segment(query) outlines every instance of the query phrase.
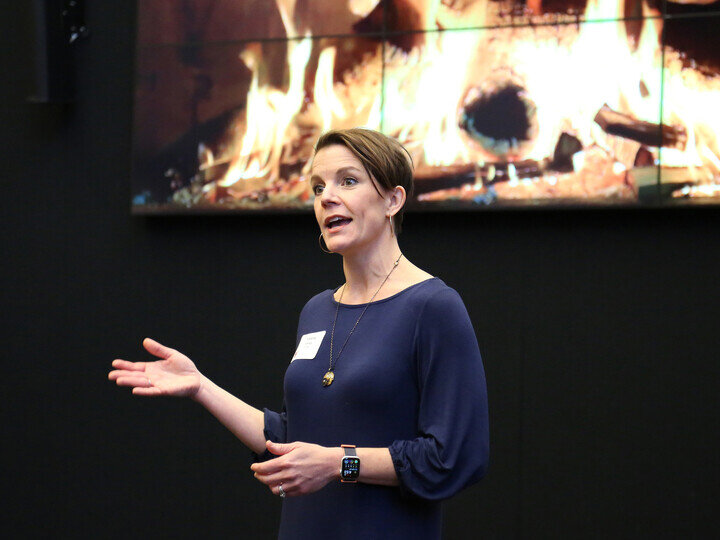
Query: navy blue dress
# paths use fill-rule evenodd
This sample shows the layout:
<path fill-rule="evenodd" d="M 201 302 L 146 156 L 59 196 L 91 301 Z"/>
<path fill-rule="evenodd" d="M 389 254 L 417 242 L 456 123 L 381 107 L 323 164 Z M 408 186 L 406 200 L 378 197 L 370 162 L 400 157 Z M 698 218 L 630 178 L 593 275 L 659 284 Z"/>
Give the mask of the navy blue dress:
<path fill-rule="evenodd" d="M 276 442 L 304 441 L 330 447 L 351 444 L 361 447 L 388 447 L 401 485 L 397 487 L 332 482 L 314 494 L 284 499 L 279 539 L 367 539 L 400 538 L 437 539 L 441 537 L 441 501 L 484 476 L 489 455 L 487 398 L 484 372 L 473 328 L 459 294 L 434 277 L 370 305 L 360 321 L 335 366 L 335 380 L 330 387 L 322 387 L 322 377 L 328 369 L 331 328 L 337 305 L 331 289 L 315 296 L 302 308 L 297 337 L 299 344 L 303 335 L 326 331 L 314 357 L 293 359 L 286 372 L 284 386 L 284 409 L 281 413 L 265 410 L 265 437 Z M 365 306 L 340 304 L 335 332 L 334 352 L 335 356 Z"/>

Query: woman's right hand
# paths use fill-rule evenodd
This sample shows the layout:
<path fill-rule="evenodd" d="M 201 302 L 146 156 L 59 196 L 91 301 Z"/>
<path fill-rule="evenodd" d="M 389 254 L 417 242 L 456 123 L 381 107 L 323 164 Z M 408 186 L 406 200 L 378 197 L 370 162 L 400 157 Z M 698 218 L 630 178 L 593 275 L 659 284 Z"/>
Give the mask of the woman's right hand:
<path fill-rule="evenodd" d="M 151 354 L 161 359 L 153 362 L 132 362 L 116 358 L 112 363 L 114 370 L 109 373 L 108 378 L 119 386 L 132 387 L 132 394 L 146 396 L 167 396 L 194 397 L 198 392 L 201 386 L 203 377 L 189 358 L 176 350 L 167 347 L 147 337 L 143 342 L 144 348 Z"/>

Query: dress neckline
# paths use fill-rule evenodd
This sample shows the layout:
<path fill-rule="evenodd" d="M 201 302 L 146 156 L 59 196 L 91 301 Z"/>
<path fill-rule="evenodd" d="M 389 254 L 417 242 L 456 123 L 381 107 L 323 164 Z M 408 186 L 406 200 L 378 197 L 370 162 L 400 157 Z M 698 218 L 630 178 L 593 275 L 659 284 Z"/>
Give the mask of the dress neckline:
<path fill-rule="evenodd" d="M 439 280 L 441 279 L 435 276 L 434 276 L 409 286 L 386 298 L 385 298 L 371 302 L 372 305 L 383 303 L 394 299 L 405 293 L 405 292 L 432 281 Z M 332 303 L 341 307 L 348 308 L 364 308 L 368 303 L 353 304 L 339 303 L 334 297 L 335 293 L 341 288 L 337 286 L 337 288 L 329 290 Z"/>

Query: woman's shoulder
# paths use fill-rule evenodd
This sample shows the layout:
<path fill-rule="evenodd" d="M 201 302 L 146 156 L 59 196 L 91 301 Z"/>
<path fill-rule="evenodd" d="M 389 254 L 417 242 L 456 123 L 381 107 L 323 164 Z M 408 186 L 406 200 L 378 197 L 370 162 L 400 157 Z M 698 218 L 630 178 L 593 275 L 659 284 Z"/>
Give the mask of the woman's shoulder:
<path fill-rule="evenodd" d="M 303 311 L 321 306 L 327 305 L 333 303 L 333 295 L 335 291 L 334 289 L 326 289 L 316 294 L 309 299 L 305 304 L 303 308 Z"/>
<path fill-rule="evenodd" d="M 435 279 L 424 291 L 424 295 L 422 305 L 418 311 L 416 335 L 427 342 L 438 340 L 443 343 L 450 339 L 478 347 L 474 329 L 467 307 L 457 291 L 439 279 Z"/>
<path fill-rule="evenodd" d="M 459 321 L 469 319 L 467 309 L 459 293 L 438 277 L 433 277 L 409 288 L 406 297 L 406 308 L 417 313 L 418 323 L 422 326 L 428 325 L 433 326 L 443 326 L 447 324 L 453 325 Z"/>
<path fill-rule="evenodd" d="M 439 307 L 449 304 L 463 304 L 462 300 L 458 292 L 453 288 L 449 286 L 439 277 L 434 277 L 419 283 L 423 286 L 418 288 L 418 299 L 422 300 L 425 305 L 430 308 Z"/>
<path fill-rule="evenodd" d="M 391 300 L 395 299 L 399 300 L 408 308 L 412 307 L 421 311 L 433 310 L 448 303 L 454 304 L 463 303 L 458 293 L 444 282 L 440 277 L 432 276 L 420 281 L 409 285 L 401 290 L 397 293 L 385 300 Z"/>

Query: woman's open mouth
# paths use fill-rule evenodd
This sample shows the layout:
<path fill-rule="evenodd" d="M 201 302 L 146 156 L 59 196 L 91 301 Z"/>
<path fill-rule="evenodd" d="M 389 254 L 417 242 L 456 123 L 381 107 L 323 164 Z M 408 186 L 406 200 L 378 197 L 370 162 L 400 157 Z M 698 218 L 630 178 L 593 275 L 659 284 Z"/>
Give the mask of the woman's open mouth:
<path fill-rule="evenodd" d="M 326 226 L 329 231 L 333 231 L 338 229 L 351 222 L 353 219 L 341 216 L 335 216 L 326 220 Z"/>

